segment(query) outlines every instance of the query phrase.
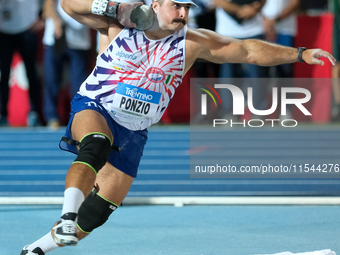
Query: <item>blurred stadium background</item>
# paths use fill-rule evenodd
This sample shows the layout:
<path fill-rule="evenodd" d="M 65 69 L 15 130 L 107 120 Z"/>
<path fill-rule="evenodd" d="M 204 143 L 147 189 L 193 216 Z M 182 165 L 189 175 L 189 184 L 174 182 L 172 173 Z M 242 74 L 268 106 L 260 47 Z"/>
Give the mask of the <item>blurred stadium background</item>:
<path fill-rule="evenodd" d="M 140 166 L 139 173 L 123 203 L 129 205 L 172 205 L 176 206 L 136 206 L 120 208 L 100 231 L 93 233 L 93 237 L 75 249 L 61 249 L 54 253 L 63 255 L 88 254 L 91 249 L 101 253 L 112 253 L 112 245 L 106 245 L 111 242 L 112 228 L 117 234 L 113 242 L 116 251 L 127 254 L 238 254 L 271 253 L 288 250 L 299 252 L 329 248 L 339 251 L 337 238 L 339 221 L 340 179 L 274 179 L 190 179 L 190 157 L 192 153 L 190 141 L 190 79 L 194 74 L 189 72 L 159 125 L 150 128 L 149 137 Z M 0 127 L 0 211 L 3 236 L 0 254 L 19 254 L 22 246 L 42 236 L 59 215 L 63 200 L 64 182 L 67 171 L 75 156 L 59 149 L 59 141 L 64 132 L 64 127 L 54 130 L 45 127 L 27 128 L 26 121 L 29 110 L 28 87 L 24 66 L 20 57 L 17 53 L 12 63 L 12 69 L 8 120 L 11 127 Z M 308 107 L 313 117 L 293 116 L 301 123 L 297 128 L 289 130 L 264 128 L 260 130 L 248 129 L 226 129 L 226 143 L 230 148 L 230 155 L 225 156 L 234 164 L 267 162 L 276 165 L 293 161 L 299 164 L 340 164 L 340 123 L 331 123 L 332 103 L 331 65 L 327 63 L 324 67 L 295 64 L 294 77 L 325 78 L 324 82 L 317 82 L 310 87 L 313 97 Z M 295 41 L 296 46 L 324 48 L 339 59 L 339 0 L 303 0 L 298 18 L 298 34 Z M 69 102 L 66 81 L 59 99 L 59 112 L 62 124 L 67 124 Z M 42 45 L 40 45 L 39 68 L 42 77 Z M 234 205 L 230 206 L 204 206 L 176 208 L 185 205 L 199 205 Z M 214 139 L 220 139 L 210 133 L 201 135 Z M 96 55 L 94 47 L 91 52 Z"/>
<path fill-rule="evenodd" d="M 190 95 L 189 91 L 190 79 L 194 74 L 188 73 L 160 124 L 150 129 L 150 136 L 139 171 L 139 176 L 135 181 L 128 196 L 134 203 L 145 202 L 145 198 L 158 197 L 158 203 L 162 203 L 159 197 L 177 197 L 176 201 L 180 201 L 179 197 L 201 197 L 212 196 L 219 197 L 242 196 L 324 196 L 333 197 L 333 204 L 340 192 L 338 180 L 296 180 L 200 180 L 190 179 L 189 167 L 190 161 Z M 0 197 L 4 203 L 15 203 L 15 198 L 26 197 L 21 202 L 30 201 L 27 197 L 48 197 L 47 201 L 59 201 L 63 193 L 63 181 L 68 167 L 75 157 L 58 149 L 58 142 L 63 133 L 63 128 L 53 131 L 44 127 L 34 128 L 25 128 L 27 115 L 29 111 L 28 84 L 24 74 L 25 69 L 18 53 L 13 60 L 12 67 L 8 122 L 11 127 L 0 128 Z M 273 147 L 273 140 L 282 141 L 282 130 L 277 130 L 269 139 L 266 130 L 257 133 L 252 130 L 239 131 L 234 129 L 229 131 L 233 137 L 237 137 L 244 147 L 235 148 L 236 152 L 247 157 L 254 157 L 254 149 L 258 146 L 271 149 L 263 152 L 261 160 L 269 155 L 269 150 L 279 151 L 287 157 L 300 157 L 301 162 L 310 162 L 317 156 L 325 161 L 336 161 L 339 157 L 339 132 L 338 125 L 330 122 L 332 103 L 332 84 L 328 78 L 325 82 L 313 84 L 309 89 L 315 92 L 308 108 L 312 113 L 312 118 L 294 117 L 304 125 L 291 133 L 291 137 L 283 151 Z M 301 12 L 298 17 L 298 34 L 295 41 L 295 46 L 304 46 L 310 48 L 319 47 L 331 52 L 339 58 L 339 1 L 318 0 L 317 1 L 302 1 Z M 295 64 L 294 77 L 331 78 L 331 66 L 328 62 L 324 67 Z M 59 111 L 63 124 L 67 124 L 68 112 L 67 85 L 59 99 Z M 273 161 L 279 163 L 281 159 L 272 155 Z M 42 59 L 42 48 L 39 56 L 40 66 Z M 144 200 L 135 200 L 131 198 L 143 198 Z M 292 152 L 292 148 L 299 148 Z M 260 139 L 263 143 L 258 145 Z M 301 155 L 296 154 L 297 150 Z"/>

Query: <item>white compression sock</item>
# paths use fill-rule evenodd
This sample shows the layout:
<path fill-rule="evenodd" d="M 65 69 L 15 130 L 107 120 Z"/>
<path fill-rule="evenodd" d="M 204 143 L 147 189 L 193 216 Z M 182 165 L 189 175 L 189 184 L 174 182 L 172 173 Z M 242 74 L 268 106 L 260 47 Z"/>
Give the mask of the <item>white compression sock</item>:
<path fill-rule="evenodd" d="M 78 213 L 79 208 L 82 203 L 85 199 L 83 193 L 77 188 L 71 187 L 67 189 L 66 189 L 64 193 L 64 199 L 62 212 L 61 216 L 67 213 Z M 48 233 L 44 236 L 27 247 L 31 251 L 38 247 L 45 253 L 52 251 L 60 247 L 55 243 L 52 236 L 50 231 L 49 233 Z"/>
<path fill-rule="evenodd" d="M 42 250 L 45 254 L 58 248 L 60 248 L 55 242 L 52 237 L 51 232 L 50 232 L 35 242 L 28 246 L 28 250 L 32 251 L 33 250 L 38 247 Z"/>
<path fill-rule="evenodd" d="M 84 200 L 85 198 L 83 192 L 77 188 L 73 187 L 69 187 L 71 188 L 66 189 L 64 193 L 64 199 L 62 213 L 61 215 L 64 215 L 66 213 L 78 213 L 79 208 Z"/>

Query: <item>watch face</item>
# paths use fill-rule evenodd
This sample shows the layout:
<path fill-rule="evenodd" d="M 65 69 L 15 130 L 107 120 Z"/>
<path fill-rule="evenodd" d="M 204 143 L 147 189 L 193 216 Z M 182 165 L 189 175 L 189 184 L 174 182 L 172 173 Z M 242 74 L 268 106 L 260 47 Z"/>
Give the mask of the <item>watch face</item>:
<path fill-rule="evenodd" d="M 107 12 L 110 13 L 114 14 L 116 10 L 115 5 L 115 3 L 114 2 L 110 2 L 108 8 Z"/>

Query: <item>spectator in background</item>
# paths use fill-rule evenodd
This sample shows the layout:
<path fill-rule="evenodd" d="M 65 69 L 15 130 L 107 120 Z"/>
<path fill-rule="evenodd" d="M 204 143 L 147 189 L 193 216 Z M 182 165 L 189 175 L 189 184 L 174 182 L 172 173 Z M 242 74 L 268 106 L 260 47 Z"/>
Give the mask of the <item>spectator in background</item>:
<path fill-rule="evenodd" d="M 273 42 L 283 45 L 293 47 L 294 43 L 294 39 L 296 35 L 297 31 L 297 23 L 296 12 L 300 5 L 300 0 L 267 0 L 262 10 L 264 30 L 265 30 L 265 40 Z M 272 77 L 283 78 L 293 78 L 293 64 L 285 64 L 281 65 L 270 67 L 271 72 L 270 73 Z M 284 79 L 275 79 L 273 85 L 279 89 L 286 86 L 291 86 L 291 83 Z M 280 115 L 280 119 L 292 119 L 292 111 L 293 105 L 287 105 L 287 112 L 285 116 Z M 281 98 L 279 95 L 279 100 Z"/>
<path fill-rule="evenodd" d="M 268 41 L 276 42 L 276 43 L 292 47 L 294 44 L 294 37 L 296 36 L 297 30 L 296 12 L 300 4 L 300 0 L 267 0 L 262 10 L 264 30 L 265 30 L 265 39 Z M 277 66 L 276 67 L 276 76 L 282 78 L 293 77 L 293 64 L 286 64 Z"/>
<path fill-rule="evenodd" d="M 60 0 L 45 0 L 44 9 L 44 14 L 46 18 L 46 25 L 43 39 L 43 43 L 45 47 L 44 56 L 44 69 L 45 77 L 44 100 L 44 114 L 47 125 L 53 129 L 57 129 L 60 125 L 57 110 L 58 100 L 58 96 L 61 88 L 63 75 L 63 67 L 66 60 L 69 60 L 69 68 L 70 96 L 72 99 L 76 94 L 80 86 L 89 74 L 88 69 L 88 64 L 89 50 L 91 46 L 90 30 L 72 18 L 64 12 L 60 5 Z"/>
<path fill-rule="evenodd" d="M 340 120 L 340 65 L 338 62 L 332 69 L 332 91 L 333 95 L 334 105 L 332 109 L 331 116 L 331 121 L 334 122 L 339 122 Z"/>
<path fill-rule="evenodd" d="M 193 8 L 190 10 L 189 17 L 190 19 L 190 13 L 194 14 L 194 18 L 196 23 L 196 28 L 203 28 L 215 31 L 216 27 L 216 16 L 215 7 L 211 0 L 196 0 L 195 2 L 200 8 Z M 219 65 L 217 64 L 201 60 L 195 62 L 193 66 L 195 70 L 195 77 L 200 77 L 204 78 L 213 77 L 219 77 Z"/>
<path fill-rule="evenodd" d="M 266 1 L 264 0 L 214 0 L 214 3 L 217 8 L 216 11 L 216 32 L 220 34 L 238 39 L 264 39 L 264 30 L 262 22 L 261 10 Z M 226 63 L 221 65 L 220 70 L 220 78 L 256 78 L 267 77 L 268 75 L 267 67 L 263 67 L 249 64 L 240 64 Z M 261 110 L 266 109 L 268 103 L 267 102 L 266 93 L 262 93 L 267 90 L 266 84 L 259 82 L 257 78 L 247 85 L 253 87 L 253 104 L 256 109 Z M 220 95 L 224 103 L 219 117 L 228 119 L 229 117 L 233 118 L 231 114 L 232 106 L 232 96 L 230 90 L 222 90 Z M 244 83 L 240 84 L 231 79 L 229 83 L 239 86 L 244 86 Z"/>
<path fill-rule="evenodd" d="M 18 50 L 23 60 L 26 70 L 29 85 L 30 111 L 27 118 L 27 126 L 39 126 L 40 124 L 38 114 L 40 110 L 40 104 L 41 100 L 40 91 L 40 84 L 38 78 L 36 66 L 37 52 L 39 43 L 38 32 L 44 27 L 44 21 L 40 19 L 39 12 L 41 10 L 39 0 L 24 1 L 22 0 L 0 0 L 0 69 L 1 73 L 0 90 L 1 111 L 0 122 L 0 126 L 7 126 L 8 124 L 7 118 L 8 114 L 8 110 L 7 108 L 9 97 L 9 80 L 12 60 L 14 52 Z"/>

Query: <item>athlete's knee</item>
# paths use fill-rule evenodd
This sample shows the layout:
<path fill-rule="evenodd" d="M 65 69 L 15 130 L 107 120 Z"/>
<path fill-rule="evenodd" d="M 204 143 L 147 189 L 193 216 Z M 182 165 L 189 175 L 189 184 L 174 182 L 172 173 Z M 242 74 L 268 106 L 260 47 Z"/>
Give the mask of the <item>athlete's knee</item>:
<path fill-rule="evenodd" d="M 103 196 L 98 195 L 96 190 L 93 190 L 89 196 L 85 200 L 80 207 L 78 213 L 78 218 L 77 223 L 80 230 L 86 233 L 89 233 L 96 228 L 104 224 L 108 219 L 112 212 L 114 212 L 119 206 L 114 203 L 109 201 L 102 197 Z"/>
<path fill-rule="evenodd" d="M 111 144 L 111 140 L 105 135 L 101 133 L 91 133 L 83 138 L 80 142 L 79 147 L 78 157 L 75 159 L 74 163 L 82 163 L 87 165 L 91 167 L 96 173 L 104 166 L 108 159 L 110 153 L 112 149 Z"/>

